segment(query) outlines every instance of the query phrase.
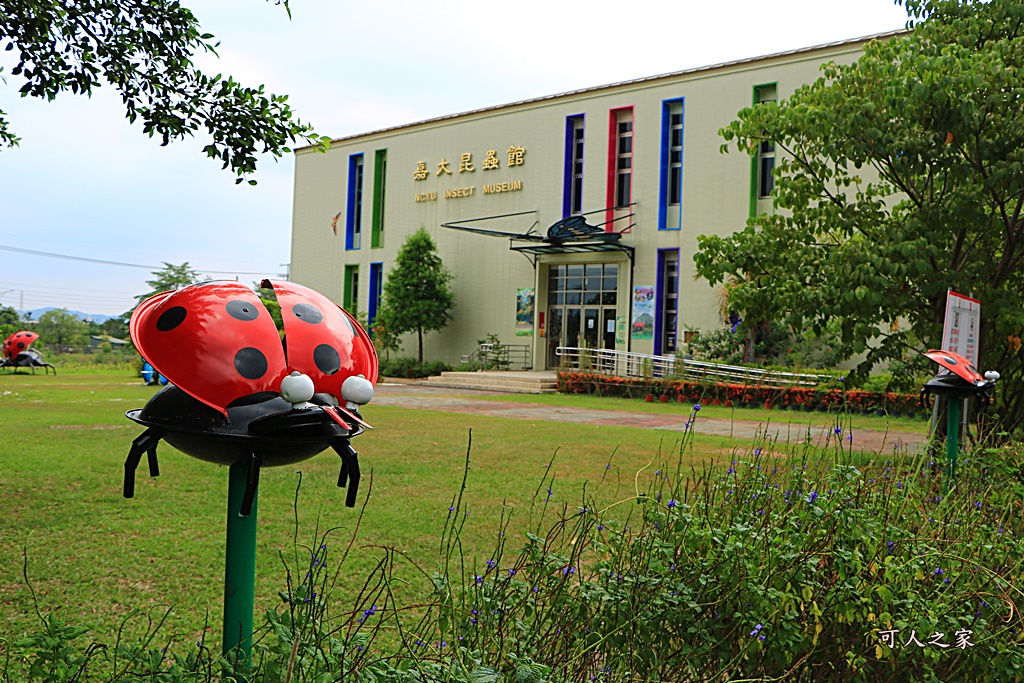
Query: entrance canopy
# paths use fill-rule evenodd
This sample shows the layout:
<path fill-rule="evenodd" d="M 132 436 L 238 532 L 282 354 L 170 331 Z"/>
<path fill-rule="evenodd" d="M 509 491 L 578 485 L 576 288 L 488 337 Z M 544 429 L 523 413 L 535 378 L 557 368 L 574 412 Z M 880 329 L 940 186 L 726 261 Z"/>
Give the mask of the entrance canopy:
<path fill-rule="evenodd" d="M 526 255 L 536 267 L 537 257 L 544 255 L 617 251 L 626 253 L 633 262 L 635 248 L 621 243 L 622 235 L 635 225 L 632 221 L 622 231 L 612 231 L 609 226 L 616 221 L 633 218 L 634 214 L 630 213 L 602 224 L 592 225 L 587 222 L 586 216 L 607 211 L 603 209 L 586 214 L 576 215 L 562 219 L 550 226 L 545 236 L 533 230 L 537 223 L 524 233 L 518 233 L 488 229 L 464 224 L 502 219 L 536 212 L 525 212 L 492 216 L 442 224 L 442 227 L 490 236 L 510 239 L 510 249 Z"/>

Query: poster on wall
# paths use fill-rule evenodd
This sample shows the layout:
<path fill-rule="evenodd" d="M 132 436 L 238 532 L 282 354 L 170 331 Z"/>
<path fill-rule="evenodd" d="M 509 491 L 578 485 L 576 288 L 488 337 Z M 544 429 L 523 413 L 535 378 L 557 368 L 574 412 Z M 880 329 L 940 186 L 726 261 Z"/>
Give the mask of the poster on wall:
<path fill-rule="evenodd" d="M 633 290 L 631 336 L 635 340 L 653 339 L 655 304 L 655 288 L 648 286 L 635 286 Z"/>
<path fill-rule="evenodd" d="M 515 332 L 516 336 L 529 336 L 533 334 L 535 289 L 533 288 L 518 288 L 517 293 L 516 315 Z"/>

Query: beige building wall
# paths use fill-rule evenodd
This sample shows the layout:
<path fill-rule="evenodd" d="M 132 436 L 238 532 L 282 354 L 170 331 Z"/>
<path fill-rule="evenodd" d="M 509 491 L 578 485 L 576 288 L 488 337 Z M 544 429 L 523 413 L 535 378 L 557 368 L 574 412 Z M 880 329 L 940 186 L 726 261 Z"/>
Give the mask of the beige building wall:
<path fill-rule="evenodd" d="M 860 54 L 864 39 L 590 89 L 437 119 L 334 141 L 326 154 L 308 148 L 297 151 L 290 278 L 343 303 L 346 267 L 358 266 L 357 310 L 366 312 L 370 303 L 370 264 L 381 263 L 385 280 L 404 238 L 422 226 L 434 237 L 441 257 L 454 276 L 456 307 L 449 327 L 425 336 L 425 357 L 455 363 L 489 333 L 496 333 L 503 343 L 530 344 L 534 369 L 550 366 L 551 335 L 541 336 L 540 313 L 547 313 L 549 267 L 559 264 L 616 262 L 620 265 L 615 316 L 630 325 L 633 286 L 658 286 L 658 250 L 679 249 L 678 343 L 681 348 L 685 330 L 712 330 L 722 327 L 714 289 L 696 277 L 693 260 L 698 234 L 726 235 L 743 228 L 751 212 L 751 157 L 734 151 L 721 155 L 719 130 L 735 119 L 737 112 L 752 103 L 756 86 L 775 83 L 780 99 L 819 77 L 822 62 L 852 63 Z M 462 224 L 511 233 L 540 232 L 562 218 L 566 168 L 566 118 L 584 115 L 583 213 L 607 208 L 611 111 L 633 107 L 632 199 L 635 225 L 619 242 L 633 249 L 633 262 L 625 251 L 543 255 L 536 262 L 510 249 L 510 240 L 448 229 L 441 224 L 509 214 L 522 215 Z M 659 208 L 662 196 L 663 101 L 682 98 L 684 102 L 681 229 L 659 229 Z M 363 202 L 360 249 L 346 249 L 346 231 L 349 221 L 350 157 L 363 154 Z M 386 150 L 384 217 L 379 248 L 371 247 L 375 189 L 375 162 L 378 150 Z M 516 336 L 516 297 L 518 288 L 536 288 L 534 325 L 528 336 Z M 613 347 L 643 353 L 655 352 L 655 340 L 620 334 Z M 485 160 L 492 149 L 500 167 L 485 171 Z M 405 339 L 404 353 L 415 354 L 414 334 Z M 487 193 L 484 187 L 503 184 L 511 191 Z M 588 216 L 591 225 L 605 221 L 604 211 Z M 771 210 L 770 200 L 759 200 L 757 211 Z M 473 170 L 459 168 L 466 153 Z M 509 156 L 517 147 L 523 149 L 520 159 Z M 438 170 L 444 161 L 451 173 Z"/>

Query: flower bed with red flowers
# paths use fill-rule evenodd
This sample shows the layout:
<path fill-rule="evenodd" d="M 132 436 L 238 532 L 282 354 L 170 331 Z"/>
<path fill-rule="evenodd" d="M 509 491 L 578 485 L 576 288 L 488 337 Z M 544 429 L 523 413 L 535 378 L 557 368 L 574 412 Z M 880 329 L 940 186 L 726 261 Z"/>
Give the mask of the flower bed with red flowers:
<path fill-rule="evenodd" d="M 583 372 L 559 371 L 558 376 L 558 392 L 642 398 L 648 396 L 668 396 L 666 400 L 684 402 L 708 402 L 740 407 L 767 407 L 801 411 L 846 411 L 865 414 L 876 413 L 915 415 L 925 414 L 917 394 L 903 394 L 892 392 L 872 392 L 856 389 L 805 387 L 794 387 L 662 379 L 626 378 Z"/>

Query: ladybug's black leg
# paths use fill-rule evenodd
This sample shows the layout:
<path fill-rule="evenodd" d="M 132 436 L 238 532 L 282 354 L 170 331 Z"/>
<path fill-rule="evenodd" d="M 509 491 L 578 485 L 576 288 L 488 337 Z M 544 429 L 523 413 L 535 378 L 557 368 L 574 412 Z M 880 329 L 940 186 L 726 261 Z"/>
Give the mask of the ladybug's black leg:
<path fill-rule="evenodd" d="M 151 477 L 156 477 L 160 474 L 158 465 L 156 443 L 152 447 L 147 450 L 147 456 L 149 469 Z"/>
<path fill-rule="evenodd" d="M 239 516 L 248 517 L 251 513 L 259 482 L 260 470 L 262 461 L 259 455 L 253 453 L 248 464 L 246 486 L 239 512 Z"/>
<path fill-rule="evenodd" d="M 356 453 L 347 439 L 337 439 L 331 442 L 332 448 L 338 453 L 342 460 L 337 487 L 344 487 L 348 480 L 348 487 L 346 499 L 346 507 L 355 507 L 360 477 L 360 471 Z"/>
<path fill-rule="evenodd" d="M 156 468 L 156 450 L 158 442 L 166 432 L 155 428 L 149 428 L 133 441 L 124 466 L 124 473 L 123 496 L 127 498 L 134 498 L 135 473 L 143 453 L 149 453 L 150 472 L 151 476 L 158 476 L 159 472 Z"/>

